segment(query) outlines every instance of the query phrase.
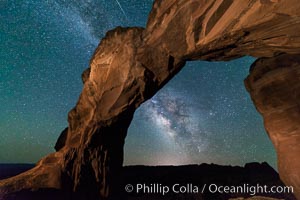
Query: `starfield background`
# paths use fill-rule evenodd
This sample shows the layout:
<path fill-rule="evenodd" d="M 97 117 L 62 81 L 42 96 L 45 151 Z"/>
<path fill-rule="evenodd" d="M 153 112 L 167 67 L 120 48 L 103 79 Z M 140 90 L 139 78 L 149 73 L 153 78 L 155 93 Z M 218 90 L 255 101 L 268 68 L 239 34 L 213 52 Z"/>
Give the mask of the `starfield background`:
<path fill-rule="evenodd" d="M 0 23 L 1 35 L 0 51 L 1 59 L 0 83 L 1 91 L 0 106 L 1 114 L 0 144 L 1 148 L 0 157 L 0 163 L 34 163 L 43 156 L 51 152 L 60 133 L 67 125 L 67 113 L 75 105 L 82 88 L 81 73 L 87 68 L 93 52 L 106 31 L 119 25 L 124 26 L 144 26 L 153 2 L 149 0 L 145 1 L 47 1 L 43 2 L 22 0 L 14 1 L 1 1 L 1 19 Z M 139 108 L 129 129 L 125 149 L 125 165 L 139 164 L 152 165 L 173 165 L 207 163 L 243 165 L 248 162 L 256 161 L 261 162 L 266 161 L 276 168 L 276 158 L 273 147 L 264 130 L 261 117 L 257 112 L 244 86 L 243 81 L 248 74 L 249 68 L 254 59 L 247 57 L 231 62 L 191 62 L 164 88 L 154 97 Z"/>

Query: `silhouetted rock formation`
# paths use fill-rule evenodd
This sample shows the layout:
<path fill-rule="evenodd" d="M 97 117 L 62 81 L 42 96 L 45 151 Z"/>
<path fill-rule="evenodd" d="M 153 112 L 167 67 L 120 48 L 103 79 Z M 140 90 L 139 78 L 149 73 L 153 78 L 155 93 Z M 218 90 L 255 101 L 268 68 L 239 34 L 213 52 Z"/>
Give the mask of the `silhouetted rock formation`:
<path fill-rule="evenodd" d="M 182 199 L 197 200 L 226 200 L 232 198 L 243 198 L 252 197 L 254 194 L 256 200 L 270 200 L 268 197 L 279 199 L 291 200 L 295 200 L 292 194 L 287 192 L 283 193 L 275 193 L 259 192 L 255 193 L 253 189 L 250 191 L 243 193 L 239 192 L 233 193 L 220 193 L 212 191 L 209 191 L 209 185 L 214 184 L 220 186 L 239 186 L 248 185 L 248 188 L 258 185 L 265 186 L 269 189 L 274 186 L 284 187 L 283 183 L 280 180 L 277 172 L 266 163 L 250 163 L 242 167 L 223 166 L 212 164 L 191 165 L 183 166 L 127 166 L 122 168 L 120 179 L 120 186 L 117 200 L 118 199 L 126 200 L 132 200 L 136 199 L 143 200 L 147 199 L 164 200 L 178 200 Z M 52 189 L 44 189 L 33 192 L 26 190 L 5 196 L 7 200 L 22 200 L 26 199 L 31 200 L 50 199 L 61 200 L 76 200 L 78 197 L 65 194 L 61 191 Z M 147 189 L 137 191 L 137 184 L 144 184 L 148 187 L 152 187 L 154 190 L 154 185 L 163 187 L 167 187 L 171 190 L 163 195 L 157 191 L 147 192 Z M 186 192 L 180 193 L 176 193 L 179 187 L 190 188 L 194 187 L 201 188 L 197 191 L 187 190 Z M 134 189 L 132 192 L 125 192 L 125 188 L 127 184 L 131 184 Z M 172 187 L 176 184 L 178 184 L 175 189 L 176 191 L 172 191 Z M 2 174 L 2 165 L 0 165 L 0 178 Z M 202 194 L 202 188 L 206 183 L 206 188 Z M 17 169 L 16 165 L 11 167 Z"/>
<path fill-rule="evenodd" d="M 107 33 L 96 50 L 90 64 L 90 68 L 83 75 L 84 87 L 77 104 L 69 113 L 69 124 L 64 147 L 58 147 L 59 151 L 42 159 L 35 168 L 19 176 L 0 182 L 1 195 L 23 189 L 54 188 L 74 191 L 80 196 L 88 195 L 90 199 L 109 197 L 112 193 L 123 162 L 123 146 L 129 124 L 136 108 L 146 100 L 150 98 L 174 76 L 184 65 L 186 60 L 228 60 L 247 55 L 258 57 L 272 57 L 282 53 L 291 54 L 300 53 L 300 16 L 299 12 L 300 4 L 298 0 L 247 0 L 243 1 L 223 0 L 214 0 L 210 1 L 200 0 L 189 1 L 173 0 L 155 0 L 146 28 L 117 28 Z M 298 135 L 290 125 L 290 119 L 299 114 L 299 108 L 291 113 L 283 127 L 286 132 L 279 135 L 287 135 L 283 144 L 290 145 L 295 143 L 292 155 L 279 147 L 273 138 L 279 158 L 287 163 L 296 162 L 293 166 L 299 166 L 298 156 L 299 148 L 296 147 L 294 134 Z M 292 171 L 287 167 L 280 165 L 280 172 L 286 184 L 296 187 L 296 195 L 300 198 L 299 182 L 300 170 Z M 277 137 L 277 131 L 268 131 L 272 138 Z M 266 120 L 266 123 L 277 120 L 284 115 L 275 115 L 279 118 Z M 300 75 L 296 73 L 292 78 L 296 80 Z M 293 93 L 283 93 L 290 98 Z M 286 75 L 283 69 L 282 76 Z"/>
<path fill-rule="evenodd" d="M 58 139 L 57 140 L 57 141 L 54 148 L 55 148 L 56 151 L 58 151 L 64 147 L 66 142 L 68 130 L 68 128 L 65 128 L 61 133 Z"/>

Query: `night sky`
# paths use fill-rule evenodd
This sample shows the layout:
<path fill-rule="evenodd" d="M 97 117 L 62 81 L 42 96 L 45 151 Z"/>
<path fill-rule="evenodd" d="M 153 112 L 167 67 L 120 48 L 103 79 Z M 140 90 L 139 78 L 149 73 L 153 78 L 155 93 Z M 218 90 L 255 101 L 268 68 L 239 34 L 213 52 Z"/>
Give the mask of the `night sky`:
<path fill-rule="evenodd" d="M 105 32 L 117 26 L 145 26 L 148 14 L 152 5 L 152 0 L 70 0 L 51 0 L 47 1 L 27 0 L 0 0 L 0 150 L 0 163 L 30 163 L 38 161 L 42 156 L 54 151 L 54 145 L 60 133 L 67 125 L 67 113 L 76 103 L 82 88 L 81 74 L 88 66 L 89 60 L 100 39 L 104 36 Z M 155 96 L 139 108 L 129 129 L 125 147 L 125 164 L 162 165 L 175 165 L 201 163 L 209 163 L 239 165 L 255 161 L 261 162 L 266 161 L 276 168 L 276 156 L 271 143 L 263 127 L 262 119 L 255 109 L 250 98 L 243 85 L 243 81 L 254 58 L 246 57 L 232 62 L 191 62 Z"/>

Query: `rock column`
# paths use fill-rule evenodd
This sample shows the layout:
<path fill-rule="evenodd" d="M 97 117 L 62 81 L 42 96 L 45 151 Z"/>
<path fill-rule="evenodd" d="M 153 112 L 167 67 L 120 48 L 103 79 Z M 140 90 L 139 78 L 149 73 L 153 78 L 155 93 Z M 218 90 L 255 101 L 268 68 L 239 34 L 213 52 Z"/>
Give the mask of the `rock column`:
<path fill-rule="evenodd" d="M 300 152 L 300 55 L 293 55 L 283 54 L 270 58 L 262 58 L 253 63 L 250 70 L 250 74 L 245 81 L 245 84 L 257 109 L 263 116 L 265 128 L 269 136 L 273 143 L 277 153 L 278 159 L 278 165 L 279 173 L 281 178 L 287 186 L 293 186 L 295 194 L 299 200 L 300 198 L 300 158 L 299 160 Z"/>

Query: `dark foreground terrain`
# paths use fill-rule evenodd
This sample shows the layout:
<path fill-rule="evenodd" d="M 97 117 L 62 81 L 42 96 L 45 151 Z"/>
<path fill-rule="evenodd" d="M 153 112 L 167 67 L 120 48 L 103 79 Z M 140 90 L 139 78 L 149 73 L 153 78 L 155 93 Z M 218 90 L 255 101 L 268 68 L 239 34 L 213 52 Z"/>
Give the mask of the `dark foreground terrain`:
<path fill-rule="evenodd" d="M 123 168 L 123 173 L 120 179 L 120 190 L 114 199 L 135 200 L 158 200 L 162 199 L 167 200 L 171 199 L 174 200 L 224 200 L 237 198 L 242 199 L 241 197 L 261 200 L 270 198 L 261 198 L 264 197 L 269 197 L 277 199 L 294 200 L 293 195 L 286 192 L 280 193 L 263 192 L 253 193 L 254 187 L 258 185 L 265 186 L 269 189 L 273 186 L 280 186 L 284 187 L 284 185 L 280 180 L 277 172 L 266 163 L 250 163 L 242 167 L 223 166 L 211 164 L 192 165 L 182 166 L 159 166 L 155 167 L 147 166 L 128 166 Z M 18 193 L 9 195 L 4 198 L 6 200 L 29 200 L 76 199 L 76 196 L 69 194 L 64 194 L 60 191 L 46 189 L 33 192 L 27 191 L 22 191 Z M 11 177 L 33 167 L 35 165 L 27 164 L 0 164 L 0 179 Z M 217 186 L 239 186 L 244 188 L 249 191 L 244 193 L 238 192 L 219 193 L 210 190 L 215 190 Z M 258 199 L 252 196 L 260 196 Z"/>

